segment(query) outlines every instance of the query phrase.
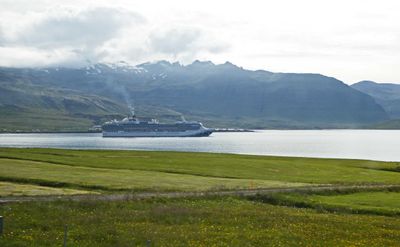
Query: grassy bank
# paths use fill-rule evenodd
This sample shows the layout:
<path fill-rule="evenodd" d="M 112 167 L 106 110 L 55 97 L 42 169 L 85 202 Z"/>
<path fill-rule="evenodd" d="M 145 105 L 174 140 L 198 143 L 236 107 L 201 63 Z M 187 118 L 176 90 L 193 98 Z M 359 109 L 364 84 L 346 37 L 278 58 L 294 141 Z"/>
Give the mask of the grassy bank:
<path fill-rule="evenodd" d="M 263 188 L 326 184 L 400 184 L 399 164 L 394 162 L 383 162 L 360 160 L 297 158 L 265 156 L 202 153 L 133 151 L 35 149 L 22 149 L 0 148 L 0 181 L 7 181 L 45 185 L 56 187 L 75 187 L 79 189 L 98 189 L 114 191 L 128 190 L 153 191 L 193 191 L 244 188 Z"/>
<path fill-rule="evenodd" d="M 251 198 L 254 200 L 276 205 L 297 207 L 302 208 L 312 208 L 321 211 L 339 213 L 369 214 L 395 216 L 400 216 L 400 193 L 399 188 L 391 191 L 387 190 L 358 192 L 354 191 L 342 192 L 325 192 L 313 194 L 309 193 L 280 193 L 269 195 L 259 195 Z"/>

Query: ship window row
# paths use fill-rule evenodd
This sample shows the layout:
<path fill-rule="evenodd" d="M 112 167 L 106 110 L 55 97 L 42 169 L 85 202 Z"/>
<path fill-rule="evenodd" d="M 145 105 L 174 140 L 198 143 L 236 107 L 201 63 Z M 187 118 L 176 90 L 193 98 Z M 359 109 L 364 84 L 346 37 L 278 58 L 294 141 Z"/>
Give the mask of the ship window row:
<path fill-rule="evenodd" d="M 147 127 L 140 127 L 116 126 L 105 126 L 103 129 L 107 131 L 141 131 L 145 132 L 150 131 L 180 131 L 191 130 L 195 130 L 200 129 L 197 127 L 179 127 L 174 126 L 168 127 L 159 127 L 155 126 Z"/>

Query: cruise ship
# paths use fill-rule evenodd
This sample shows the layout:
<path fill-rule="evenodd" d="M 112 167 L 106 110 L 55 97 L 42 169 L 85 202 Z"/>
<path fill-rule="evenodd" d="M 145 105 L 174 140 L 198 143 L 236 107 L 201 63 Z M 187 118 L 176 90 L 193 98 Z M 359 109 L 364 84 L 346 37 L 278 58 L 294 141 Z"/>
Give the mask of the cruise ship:
<path fill-rule="evenodd" d="M 146 119 L 144 118 L 140 119 L 136 117 L 134 113 L 132 113 L 132 116 L 125 118 L 121 120 L 114 120 L 107 122 L 102 125 L 102 131 L 103 137 L 198 137 L 209 136 L 214 130 L 203 126 L 200 122 L 191 122 L 184 120 L 174 123 L 170 124 L 164 123 L 160 123 L 155 119 Z"/>

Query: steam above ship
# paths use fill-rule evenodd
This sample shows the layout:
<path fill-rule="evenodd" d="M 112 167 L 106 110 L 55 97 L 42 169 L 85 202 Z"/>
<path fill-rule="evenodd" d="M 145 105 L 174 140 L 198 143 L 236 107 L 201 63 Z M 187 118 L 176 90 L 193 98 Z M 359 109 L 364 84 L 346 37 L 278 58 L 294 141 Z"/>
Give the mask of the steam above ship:
<path fill-rule="evenodd" d="M 214 130 L 203 126 L 200 122 L 196 122 L 186 121 L 182 116 L 182 120 L 171 124 L 165 123 L 159 123 L 157 119 L 142 118 L 140 119 L 136 117 L 133 109 L 131 109 L 133 114 L 129 117 L 119 120 L 115 120 L 109 121 L 103 124 L 102 129 L 103 137 L 196 137 L 209 136 Z"/>

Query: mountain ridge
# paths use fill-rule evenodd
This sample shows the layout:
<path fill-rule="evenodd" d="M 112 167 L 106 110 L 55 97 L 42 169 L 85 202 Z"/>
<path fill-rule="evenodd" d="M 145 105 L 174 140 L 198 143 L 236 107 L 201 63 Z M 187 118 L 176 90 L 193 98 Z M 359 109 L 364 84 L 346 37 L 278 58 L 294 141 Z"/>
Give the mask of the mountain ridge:
<path fill-rule="evenodd" d="M 383 107 L 390 117 L 392 119 L 400 119 L 400 84 L 388 83 L 379 83 L 372 81 L 361 81 L 350 86 L 364 93 L 369 95 L 375 99 L 377 103 L 379 103 Z"/>
<path fill-rule="evenodd" d="M 202 121 L 214 127 L 279 128 L 336 128 L 341 127 L 350 128 L 387 121 L 389 117 L 383 108 L 375 102 L 373 97 L 345 84 L 335 78 L 313 73 L 276 73 L 264 70 L 248 70 L 228 62 L 221 64 L 215 64 L 210 61 L 198 61 L 185 65 L 173 62 L 163 61 L 131 65 L 122 61 L 115 64 L 93 64 L 80 68 L 65 68 L 61 67 L 45 68 L 0 68 L 0 84 L 21 82 L 22 86 L 27 85 L 57 90 L 71 90 L 79 94 L 100 96 L 120 106 L 115 114 L 126 114 L 127 106 L 134 104 L 137 108 L 158 109 L 160 116 L 164 116 L 163 112 L 169 112 L 167 118 L 184 114 L 190 119 Z"/>

